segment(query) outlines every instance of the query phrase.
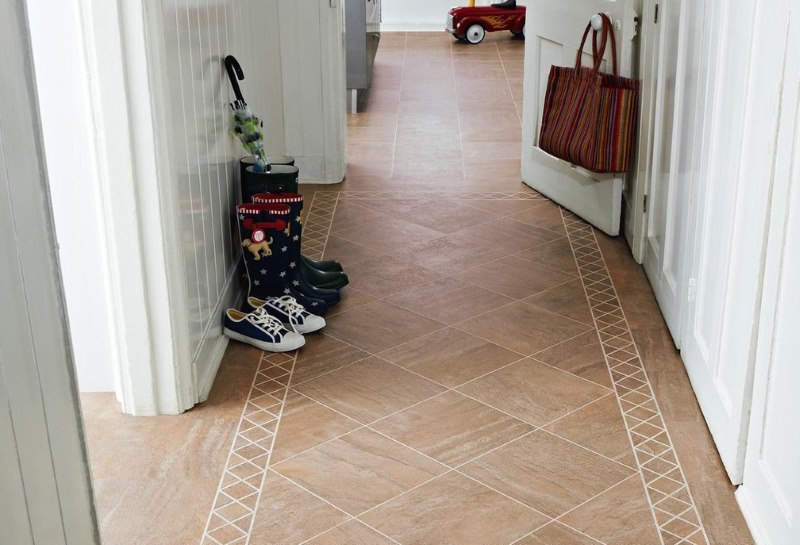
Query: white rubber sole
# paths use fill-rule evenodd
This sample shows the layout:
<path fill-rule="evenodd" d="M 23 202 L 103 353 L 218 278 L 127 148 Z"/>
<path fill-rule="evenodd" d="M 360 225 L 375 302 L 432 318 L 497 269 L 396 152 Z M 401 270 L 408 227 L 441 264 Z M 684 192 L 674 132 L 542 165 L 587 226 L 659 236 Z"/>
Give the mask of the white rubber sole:
<path fill-rule="evenodd" d="M 301 348 L 305 343 L 305 339 L 301 335 L 291 332 L 285 336 L 284 340 L 280 343 L 270 343 L 251 338 L 224 327 L 224 334 L 229 338 L 255 347 L 268 352 L 286 352 L 295 350 Z"/>
<path fill-rule="evenodd" d="M 305 324 L 296 326 L 297 330 L 300 334 L 307 334 L 315 332 L 322 329 L 327 325 L 323 317 L 312 315 L 306 320 Z M 285 327 L 291 328 L 291 324 Z"/>

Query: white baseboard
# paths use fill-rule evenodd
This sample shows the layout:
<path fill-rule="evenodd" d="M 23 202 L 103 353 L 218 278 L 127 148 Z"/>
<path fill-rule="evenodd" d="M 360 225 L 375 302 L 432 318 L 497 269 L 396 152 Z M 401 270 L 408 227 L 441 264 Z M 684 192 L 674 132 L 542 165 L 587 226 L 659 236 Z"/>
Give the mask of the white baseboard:
<path fill-rule="evenodd" d="M 756 511 L 753 506 L 753 502 L 745 486 L 741 484 L 735 492 L 735 497 L 756 545 L 773 545 L 759 518 L 756 515 Z"/>
<path fill-rule="evenodd" d="M 381 32 L 427 32 L 438 31 L 444 33 L 445 32 L 445 17 L 443 14 L 442 21 L 432 22 L 405 22 L 381 23 Z"/>
<path fill-rule="evenodd" d="M 241 269 L 238 263 L 229 274 L 225 288 L 212 315 L 212 319 L 208 325 L 201 344 L 194 361 L 196 372 L 196 394 L 198 403 L 206 401 L 212 387 L 229 341 L 222 333 L 222 313 L 229 308 L 238 307 L 242 300 L 243 292 L 240 282 Z"/>

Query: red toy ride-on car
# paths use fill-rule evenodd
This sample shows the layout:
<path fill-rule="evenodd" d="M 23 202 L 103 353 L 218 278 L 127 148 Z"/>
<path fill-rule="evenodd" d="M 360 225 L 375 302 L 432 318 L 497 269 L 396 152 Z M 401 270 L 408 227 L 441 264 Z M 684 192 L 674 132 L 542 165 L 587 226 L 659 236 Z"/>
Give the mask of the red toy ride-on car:
<path fill-rule="evenodd" d="M 524 37 L 525 33 L 526 6 L 517 6 L 516 0 L 508 0 L 488 6 L 475 6 L 475 1 L 471 0 L 469 6 L 452 8 L 448 14 L 446 30 L 452 34 L 458 39 L 466 41 L 471 44 L 479 44 L 484 40 L 486 32 L 511 31 L 516 37 Z"/>

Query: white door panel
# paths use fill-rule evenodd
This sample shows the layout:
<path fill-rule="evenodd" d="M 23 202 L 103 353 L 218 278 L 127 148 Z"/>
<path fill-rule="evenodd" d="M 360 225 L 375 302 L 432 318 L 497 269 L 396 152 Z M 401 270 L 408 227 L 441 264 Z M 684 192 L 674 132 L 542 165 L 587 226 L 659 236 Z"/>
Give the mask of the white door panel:
<path fill-rule="evenodd" d="M 696 295 L 686 304 L 685 325 L 682 334 L 682 355 L 690 378 L 723 462 L 733 482 L 740 483 L 742 478 L 748 419 L 751 402 L 755 336 L 757 329 L 770 187 L 768 170 L 773 161 L 781 80 L 775 76 L 783 71 L 783 56 L 776 52 L 784 51 L 785 33 L 776 32 L 776 24 L 786 24 L 786 17 L 776 19 L 765 6 L 776 4 L 763 0 L 743 0 L 734 3 L 717 0 L 709 3 L 711 21 L 720 27 L 720 41 L 713 50 L 711 66 L 715 75 L 707 96 L 712 99 L 707 105 L 710 121 L 702 129 L 706 132 L 700 152 L 701 174 L 697 181 L 691 244 L 693 258 L 689 270 L 689 282 L 696 286 Z"/>
<path fill-rule="evenodd" d="M 610 0 L 573 0 L 569 2 L 558 0 L 531 0 L 528 4 L 526 39 L 523 132 L 522 173 L 524 182 L 582 217 L 605 232 L 614 235 L 619 234 L 623 178 L 618 175 L 605 175 L 592 173 L 550 156 L 537 147 L 546 86 L 551 66 L 574 66 L 583 31 L 593 14 L 603 12 L 610 16 L 615 25 L 621 76 L 630 76 L 632 61 L 632 41 L 635 31 L 633 0 L 616 1 Z M 584 49 L 584 61 L 587 65 L 591 57 L 591 43 L 587 40 L 588 44 Z M 609 50 L 600 69 L 605 72 L 611 55 Z"/>
<path fill-rule="evenodd" d="M 678 169 L 682 153 L 691 152 L 691 141 L 686 141 L 681 129 L 687 122 L 685 95 L 686 72 L 697 57 L 696 52 L 689 49 L 693 37 L 685 19 L 692 10 L 688 3 L 680 0 L 651 0 L 645 3 L 644 15 L 645 29 L 657 37 L 653 44 L 657 49 L 654 88 L 655 114 L 652 155 L 648 181 L 648 212 L 646 222 L 645 250 L 643 264 L 676 345 L 680 346 L 681 311 L 683 307 L 685 266 L 684 260 L 686 217 L 689 207 L 689 185 Z M 658 8 L 658 23 L 654 20 Z"/>
<path fill-rule="evenodd" d="M 797 387 L 800 383 L 800 367 L 797 360 L 800 353 L 800 276 L 800 58 L 800 22 L 796 13 L 788 17 L 790 29 L 784 75 L 783 95 L 780 104 L 780 127 L 775 153 L 774 183 L 757 351 L 752 414 L 750 420 L 743 484 L 737 493 L 748 521 L 760 543 L 775 545 L 800 543 L 800 435 L 796 416 L 800 413 L 800 398 L 797 394 Z M 785 0 L 776 2 L 770 6 L 779 19 L 789 6 Z M 782 39 L 781 28 L 776 27 L 774 33 Z M 780 52 L 780 44 L 776 42 L 776 54 Z"/>

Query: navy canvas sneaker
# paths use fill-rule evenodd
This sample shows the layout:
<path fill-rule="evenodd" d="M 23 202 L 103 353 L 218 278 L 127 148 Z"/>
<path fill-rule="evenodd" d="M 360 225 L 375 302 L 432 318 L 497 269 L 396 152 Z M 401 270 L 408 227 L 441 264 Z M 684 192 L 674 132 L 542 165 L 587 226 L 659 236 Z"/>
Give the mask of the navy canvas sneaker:
<path fill-rule="evenodd" d="M 280 320 L 270 315 L 262 309 L 258 309 L 250 314 L 246 314 L 235 309 L 230 309 L 225 312 L 224 323 L 224 334 L 230 338 L 253 346 L 268 352 L 285 352 L 295 350 L 306 344 L 303 336 L 284 327 Z"/>
<path fill-rule="evenodd" d="M 301 334 L 306 334 L 318 331 L 325 327 L 326 323 L 324 318 L 310 313 L 291 296 L 284 296 L 280 297 L 272 297 L 262 300 L 255 297 L 248 297 L 247 304 L 253 309 L 262 309 L 272 316 L 278 319 L 287 327 L 296 331 Z"/>

